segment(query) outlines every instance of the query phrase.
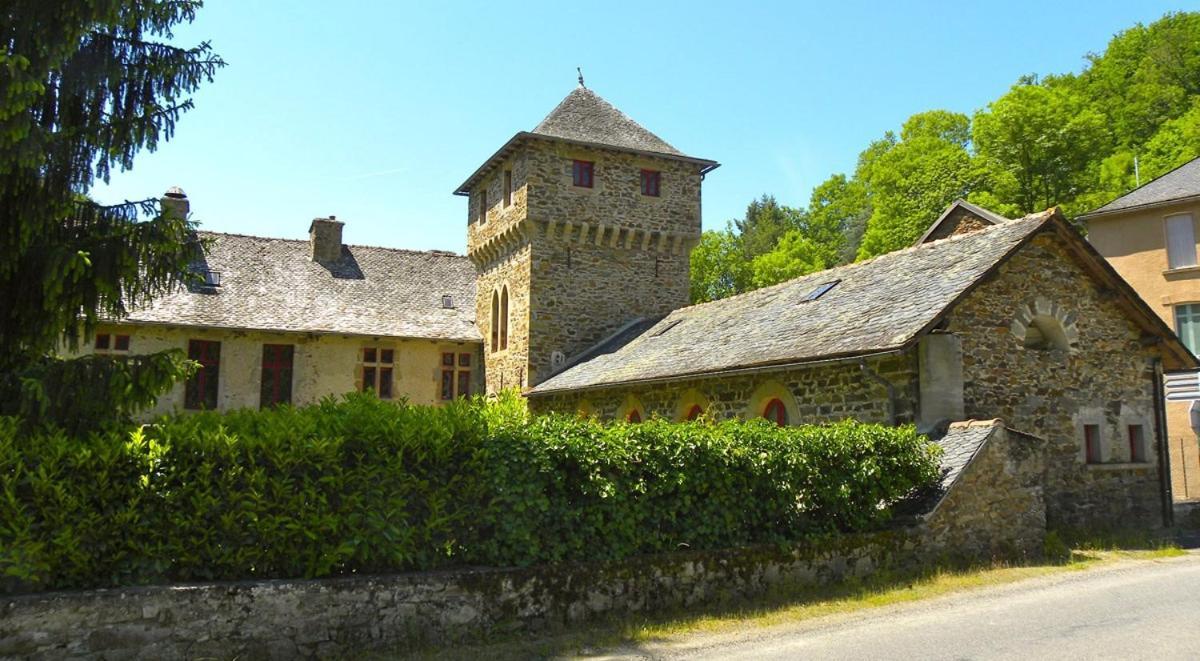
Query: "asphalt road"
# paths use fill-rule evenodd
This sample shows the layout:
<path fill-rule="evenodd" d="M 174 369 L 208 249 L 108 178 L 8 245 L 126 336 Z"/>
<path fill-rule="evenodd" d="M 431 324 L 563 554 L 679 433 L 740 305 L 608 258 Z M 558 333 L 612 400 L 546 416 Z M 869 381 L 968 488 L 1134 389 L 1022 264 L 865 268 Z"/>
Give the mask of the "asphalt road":
<path fill-rule="evenodd" d="M 1057 574 L 1013 584 L 850 615 L 814 620 L 799 624 L 717 636 L 700 636 L 627 648 L 615 656 L 629 658 L 752 659 L 1123 659 L 1200 659 L 1200 553 L 1193 551 L 1187 556 L 1153 561 L 1128 562 L 1081 572 Z"/>

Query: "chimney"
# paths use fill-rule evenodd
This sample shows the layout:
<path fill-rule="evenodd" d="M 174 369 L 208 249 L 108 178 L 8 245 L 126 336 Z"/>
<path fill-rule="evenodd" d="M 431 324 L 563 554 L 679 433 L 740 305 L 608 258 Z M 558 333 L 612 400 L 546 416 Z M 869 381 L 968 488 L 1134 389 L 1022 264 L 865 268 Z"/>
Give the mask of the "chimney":
<path fill-rule="evenodd" d="M 331 215 L 327 218 L 317 218 L 312 220 L 309 230 L 313 261 L 322 263 L 336 261 L 341 257 L 342 247 L 342 231 L 344 223 L 336 220 L 336 217 Z"/>
<path fill-rule="evenodd" d="M 170 216 L 186 220 L 190 211 L 190 204 L 186 195 L 182 189 L 177 186 L 171 186 L 164 194 L 160 201 L 160 209 L 163 216 Z"/>
<path fill-rule="evenodd" d="M 929 433 L 948 422 L 962 421 L 965 417 L 963 355 L 960 338 L 954 334 L 933 332 L 922 337 L 918 346 L 918 365 L 919 399 L 917 428 L 920 433 Z"/>

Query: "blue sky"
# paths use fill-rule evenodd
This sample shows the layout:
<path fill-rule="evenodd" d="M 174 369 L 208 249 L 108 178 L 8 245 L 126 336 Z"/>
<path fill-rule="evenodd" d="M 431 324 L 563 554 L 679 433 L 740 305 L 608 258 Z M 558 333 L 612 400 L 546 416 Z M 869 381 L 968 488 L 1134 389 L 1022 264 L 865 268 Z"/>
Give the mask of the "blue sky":
<path fill-rule="evenodd" d="M 704 227 L 719 228 L 764 191 L 791 205 L 806 205 L 812 188 L 833 173 L 852 170 L 859 150 L 915 112 L 939 107 L 969 114 L 1003 92 L 1022 74 L 1079 71 L 1086 53 L 1101 51 L 1114 32 L 1188 6 L 1145 0 L 1069 2 L 745 2 L 446 2 L 210 0 L 193 24 L 176 30 L 177 42 L 188 44 L 208 39 L 229 65 L 195 95 L 196 108 L 181 119 L 174 140 L 138 157 L 133 170 L 92 191 L 103 202 L 156 196 L 173 184 L 185 188 L 195 217 L 208 230 L 303 238 L 312 217 L 334 214 L 346 223 L 347 243 L 464 251 L 467 201 L 450 193 L 513 133 L 533 128 L 575 85 L 575 66 L 582 66 L 589 87 L 683 152 L 723 163 L 704 183 Z"/>

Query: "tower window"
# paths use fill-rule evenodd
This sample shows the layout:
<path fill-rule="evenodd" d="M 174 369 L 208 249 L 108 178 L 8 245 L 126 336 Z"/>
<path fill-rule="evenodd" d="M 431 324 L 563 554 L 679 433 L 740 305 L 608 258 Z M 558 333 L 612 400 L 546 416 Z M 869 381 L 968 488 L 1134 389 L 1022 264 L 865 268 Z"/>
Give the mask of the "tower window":
<path fill-rule="evenodd" d="M 481 224 L 486 223 L 487 217 L 486 217 L 488 206 L 487 193 L 486 188 L 480 189 L 479 198 L 479 221 Z"/>
<path fill-rule="evenodd" d="M 504 190 L 503 205 L 506 208 L 512 204 L 512 170 L 505 170 L 503 177 Z"/>
<path fill-rule="evenodd" d="M 641 192 L 643 196 L 660 197 L 660 185 L 661 173 L 658 171 L 642 169 L 641 172 Z"/>
<path fill-rule="evenodd" d="M 491 351 L 495 352 L 499 350 L 500 324 L 500 314 L 499 293 L 494 290 L 491 302 L 490 332 L 491 334 Z"/>
<path fill-rule="evenodd" d="M 592 188 L 594 183 L 593 170 L 594 172 L 594 163 L 590 161 L 575 160 L 573 163 L 573 185 L 577 187 Z"/>
<path fill-rule="evenodd" d="M 506 285 L 501 291 L 499 318 L 499 346 L 500 350 L 506 350 L 508 343 L 509 319 L 509 295 Z"/>

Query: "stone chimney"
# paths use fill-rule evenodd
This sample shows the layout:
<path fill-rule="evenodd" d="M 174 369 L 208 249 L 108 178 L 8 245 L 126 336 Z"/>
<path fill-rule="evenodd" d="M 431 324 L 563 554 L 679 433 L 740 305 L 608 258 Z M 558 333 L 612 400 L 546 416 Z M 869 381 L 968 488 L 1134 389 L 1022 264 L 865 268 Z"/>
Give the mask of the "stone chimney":
<path fill-rule="evenodd" d="M 313 262 L 331 262 L 339 259 L 342 251 L 342 232 L 344 223 L 336 220 L 336 217 L 331 215 L 327 218 L 317 218 L 312 220 L 309 230 Z"/>
<path fill-rule="evenodd" d="M 952 334 L 935 332 L 925 335 L 918 344 L 919 391 L 918 432 L 929 433 L 948 422 L 962 421 L 965 416 L 963 356 L 960 337 Z"/>
<path fill-rule="evenodd" d="M 186 195 L 182 189 L 177 186 L 171 186 L 164 194 L 160 201 L 160 208 L 163 216 L 171 216 L 182 219 L 187 219 L 190 211 L 190 204 Z"/>

